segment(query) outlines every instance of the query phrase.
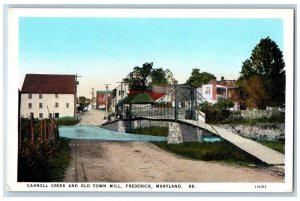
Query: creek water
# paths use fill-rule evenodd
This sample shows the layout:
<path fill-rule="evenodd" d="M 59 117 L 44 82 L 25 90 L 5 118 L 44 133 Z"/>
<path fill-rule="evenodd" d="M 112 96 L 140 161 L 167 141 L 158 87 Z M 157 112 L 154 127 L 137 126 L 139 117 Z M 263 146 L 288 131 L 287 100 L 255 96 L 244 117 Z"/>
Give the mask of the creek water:
<path fill-rule="evenodd" d="M 74 126 L 60 126 L 59 129 L 59 136 L 64 137 L 72 139 L 87 139 L 92 140 L 90 139 L 101 140 L 122 141 L 165 141 L 168 139 L 165 137 L 156 136 L 144 135 L 133 134 L 127 133 L 110 131 L 97 126 L 83 126 L 78 125 Z"/>
<path fill-rule="evenodd" d="M 72 139 L 100 140 L 121 141 L 167 141 L 167 137 L 166 137 L 147 135 L 132 134 L 128 133 L 111 131 L 97 126 L 84 126 L 77 125 L 73 126 L 60 126 L 59 129 L 59 136 L 64 137 Z M 218 137 L 210 136 L 204 136 L 203 138 L 203 142 L 217 142 L 222 141 L 222 139 Z"/>

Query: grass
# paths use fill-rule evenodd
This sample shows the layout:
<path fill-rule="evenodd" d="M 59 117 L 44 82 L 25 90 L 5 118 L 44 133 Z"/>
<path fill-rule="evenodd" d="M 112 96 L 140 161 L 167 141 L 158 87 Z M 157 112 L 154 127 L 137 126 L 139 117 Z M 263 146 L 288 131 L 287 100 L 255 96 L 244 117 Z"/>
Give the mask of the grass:
<path fill-rule="evenodd" d="M 161 136 L 167 137 L 168 135 L 168 127 L 148 127 L 144 128 L 139 128 L 135 129 L 129 133 L 144 135 Z"/>
<path fill-rule="evenodd" d="M 285 143 L 281 141 L 268 141 L 258 140 L 257 142 L 272 149 L 284 154 L 285 152 Z"/>
<path fill-rule="evenodd" d="M 69 139 L 64 138 L 60 138 L 58 142 L 59 143 L 57 151 L 55 155 L 51 161 L 50 162 L 49 176 L 49 180 L 52 182 L 59 182 L 63 180 L 64 176 L 66 170 L 69 165 L 71 159 L 70 152 L 70 148 L 68 145 L 70 141 Z"/>
<path fill-rule="evenodd" d="M 180 144 L 167 144 L 167 142 L 151 142 L 161 148 L 165 150 L 176 154 L 183 157 L 197 160 L 210 161 L 217 161 L 235 165 L 245 166 L 256 165 L 263 165 L 259 161 L 255 159 L 243 152 L 239 150 L 232 145 L 225 141 L 217 142 L 212 143 L 206 142 L 201 143 L 199 142 L 187 142 Z"/>
<path fill-rule="evenodd" d="M 67 116 L 66 117 L 62 117 L 57 119 L 58 125 L 69 126 L 75 125 L 80 122 L 79 121 L 76 117 L 71 117 Z"/>

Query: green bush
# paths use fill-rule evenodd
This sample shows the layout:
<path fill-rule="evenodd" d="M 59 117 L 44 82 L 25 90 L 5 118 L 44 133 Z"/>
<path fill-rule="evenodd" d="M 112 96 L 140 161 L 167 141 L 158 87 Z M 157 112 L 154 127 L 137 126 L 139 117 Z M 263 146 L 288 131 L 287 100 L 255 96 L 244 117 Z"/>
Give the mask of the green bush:
<path fill-rule="evenodd" d="M 67 126 L 75 125 L 80 122 L 79 121 L 76 117 L 71 117 L 67 116 L 66 117 L 62 117 L 57 119 L 58 125 L 62 125 Z"/>
<path fill-rule="evenodd" d="M 206 122 L 209 123 L 214 123 L 222 121 L 228 119 L 230 116 L 230 112 L 228 109 L 234 106 L 233 102 L 227 99 L 220 99 L 217 103 L 213 104 L 211 104 L 207 102 L 200 104 L 199 107 L 200 111 L 204 112 L 206 117 Z"/>

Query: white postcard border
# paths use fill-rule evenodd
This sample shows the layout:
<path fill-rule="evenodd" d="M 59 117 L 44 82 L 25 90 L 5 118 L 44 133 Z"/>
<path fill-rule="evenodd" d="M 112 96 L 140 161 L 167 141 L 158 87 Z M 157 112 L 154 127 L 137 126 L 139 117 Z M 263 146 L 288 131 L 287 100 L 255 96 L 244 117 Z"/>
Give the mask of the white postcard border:
<path fill-rule="evenodd" d="M 49 187 L 28 187 L 28 184 L 35 184 L 33 183 L 27 183 L 17 182 L 17 140 L 18 134 L 17 126 L 18 124 L 17 119 L 18 109 L 16 106 L 18 103 L 18 92 L 17 94 L 18 84 L 17 79 L 19 65 L 18 60 L 18 20 L 20 16 L 33 17 L 37 16 L 44 17 L 123 17 L 138 18 L 142 17 L 161 18 L 259 18 L 279 18 L 284 20 L 284 58 L 286 65 L 286 124 L 286 140 L 285 167 L 286 171 L 284 183 L 180 183 L 184 188 L 180 189 L 176 188 L 164 188 L 140 189 L 126 188 L 126 185 L 134 183 L 118 183 L 123 187 L 122 189 L 114 188 L 106 188 L 99 190 L 104 192 L 118 192 L 122 191 L 131 192 L 291 192 L 293 188 L 293 117 L 294 110 L 293 107 L 293 92 L 294 84 L 293 86 L 294 52 L 294 32 L 293 9 L 56 9 L 51 9 L 45 8 L 41 9 L 33 8 L 10 8 L 8 11 L 8 53 L 7 82 L 8 88 L 7 93 L 8 99 L 7 106 L 10 110 L 7 115 L 8 122 L 7 129 L 7 180 L 7 191 L 92 191 L 99 192 L 98 188 L 89 188 L 80 186 L 88 183 L 76 183 L 81 187 L 75 188 L 50 187 L 52 183 L 45 183 Z M 197 188 L 189 188 L 189 185 L 193 185 Z M 157 183 L 147 183 L 155 186 Z M 101 183 L 109 185 L 111 183 Z"/>

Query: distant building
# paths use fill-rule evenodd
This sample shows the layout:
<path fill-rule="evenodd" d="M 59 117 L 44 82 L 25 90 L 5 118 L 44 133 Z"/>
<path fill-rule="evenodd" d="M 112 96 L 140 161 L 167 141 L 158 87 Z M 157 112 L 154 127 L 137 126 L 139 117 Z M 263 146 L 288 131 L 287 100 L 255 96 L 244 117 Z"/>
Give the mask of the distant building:
<path fill-rule="evenodd" d="M 127 83 L 122 83 L 116 87 L 113 91 L 112 96 L 113 96 L 112 99 L 112 104 L 111 106 L 113 113 L 116 109 L 116 107 L 119 102 L 123 99 L 127 97 L 129 92 L 129 87 Z"/>
<path fill-rule="evenodd" d="M 102 90 L 96 92 L 96 109 L 104 109 L 102 110 L 106 109 L 106 105 L 107 103 L 107 108 L 110 108 L 112 103 L 112 91 L 108 91 L 108 92 L 105 90 L 100 91 Z M 106 98 L 106 94 L 107 92 L 107 96 Z"/>
<path fill-rule="evenodd" d="M 75 114 L 76 97 L 77 85 L 75 75 L 67 75 L 45 74 L 26 74 L 22 88 L 21 93 L 21 100 L 20 115 L 24 117 L 30 117 L 31 112 L 36 117 L 40 119 L 44 118 L 53 117 L 57 118 L 65 116 L 74 116 Z"/>
<path fill-rule="evenodd" d="M 208 84 L 202 85 L 203 86 L 197 89 L 197 90 L 199 94 L 197 99 L 199 103 L 204 102 L 215 103 L 220 99 L 229 99 L 235 102 L 236 100 L 237 93 L 236 92 L 237 87 L 236 86 L 236 80 L 225 80 L 222 76 L 220 81 L 217 81 L 216 78 L 212 79 Z"/>

